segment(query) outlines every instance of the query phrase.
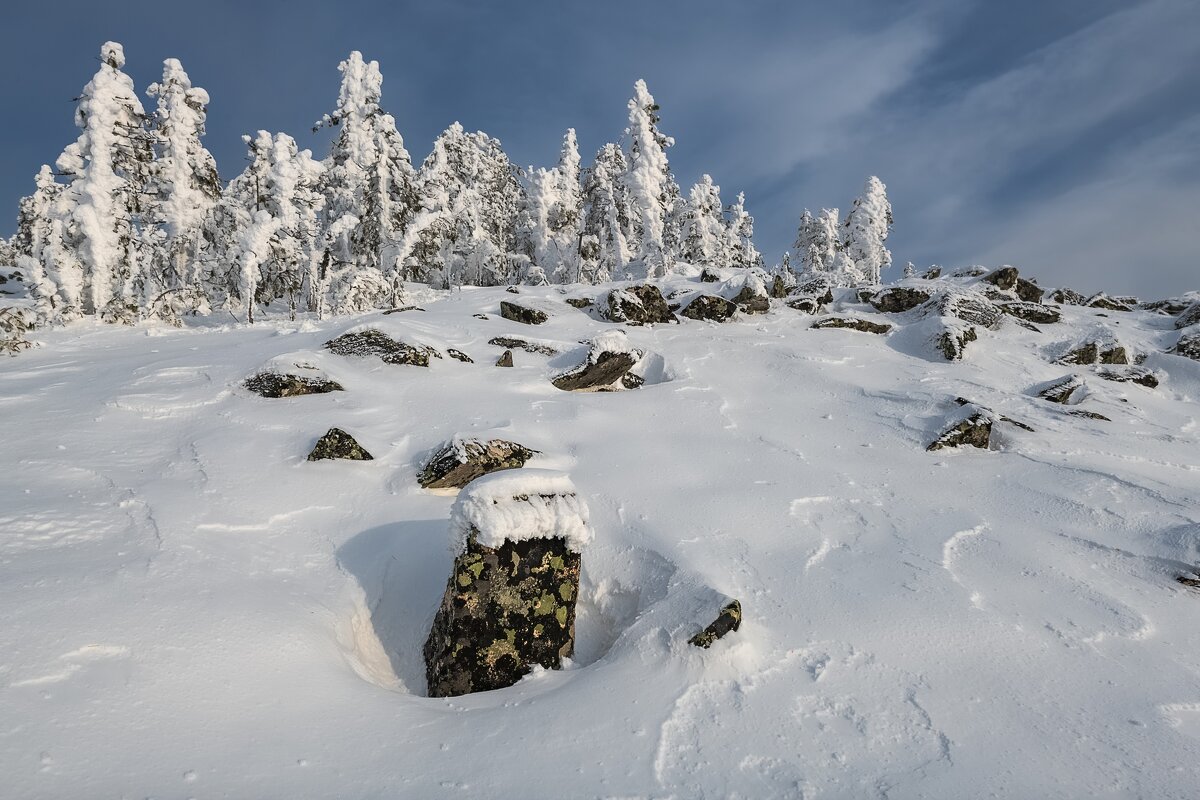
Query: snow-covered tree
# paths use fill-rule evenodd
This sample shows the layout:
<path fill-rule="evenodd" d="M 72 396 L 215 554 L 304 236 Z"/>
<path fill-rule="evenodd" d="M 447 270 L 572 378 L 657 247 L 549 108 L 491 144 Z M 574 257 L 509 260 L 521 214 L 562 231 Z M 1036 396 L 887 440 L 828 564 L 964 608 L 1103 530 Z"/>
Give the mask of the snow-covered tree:
<path fill-rule="evenodd" d="M 80 274 L 58 281 L 65 301 L 61 313 L 68 318 L 82 314 L 99 314 L 109 319 L 128 321 L 139 316 L 147 288 L 138 228 L 144 209 L 145 192 L 153 153 L 144 124 L 146 116 L 129 77 L 121 71 L 125 61 L 122 45 L 107 41 L 100 50 L 101 68 L 81 92 L 74 120 L 82 133 L 59 157 L 55 166 L 70 179 L 59 205 L 65 248 L 74 253 Z M 63 264 L 62 272 L 74 270 L 76 266 Z"/>
<path fill-rule="evenodd" d="M 763 258 L 753 243 L 753 217 L 746 211 L 744 193 L 738 193 L 735 201 L 727 210 L 727 238 L 729 242 L 732 266 L 745 269 L 763 267 Z"/>
<path fill-rule="evenodd" d="M 836 254 L 840 248 L 839 231 L 839 209 L 823 209 L 820 215 L 814 217 L 806 207 L 802 215 L 793 249 L 800 266 L 799 273 L 820 273 L 827 274 L 832 272 Z"/>
<path fill-rule="evenodd" d="M 710 175 L 704 174 L 691 190 L 681 218 L 682 230 L 681 257 L 683 261 L 698 266 L 708 266 L 722 268 L 732 266 L 733 254 L 730 247 L 731 243 L 720 197 L 720 187 L 714 184 Z"/>
<path fill-rule="evenodd" d="M 425 282 L 440 288 L 466 284 L 491 285 L 504 284 L 514 277 L 515 226 L 522 203 L 522 192 L 516 171 L 498 141 L 481 132 L 469 134 L 456 122 L 438 137 L 418 176 L 418 210 L 404 232 L 397 254 L 405 278 Z"/>
<path fill-rule="evenodd" d="M 917 276 L 915 265 L 910 261 L 904 266 L 903 277 L 906 279 L 911 279 Z"/>
<path fill-rule="evenodd" d="M 670 170 L 666 149 L 674 144 L 674 140 L 658 131 L 659 109 L 643 80 L 635 82 L 635 97 L 629 101 L 629 123 L 625 133 L 629 143 L 628 169 L 623 177 L 623 184 L 628 194 L 631 216 L 631 229 L 628 237 L 636 246 L 636 258 L 640 263 L 641 276 L 649 278 L 661 277 L 671 270 L 678 241 L 678 231 L 671 229 L 679 197 L 679 190 Z"/>
<path fill-rule="evenodd" d="M 57 322 L 62 316 L 62 309 L 70 304 L 77 308 L 81 307 L 82 268 L 75 254 L 66 248 L 62 236 L 63 222 L 57 211 L 64 187 L 57 182 L 50 167 L 44 164 L 35 179 L 36 188 L 34 193 L 20 200 L 17 229 L 12 241 L 12 261 L 22 272 L 39 318 L 43 322 Z"/>
<path fill-rule="evenodd" d="M 377 61 L 364 62 L 361 53 L 356 50 L 338 66 L 343 76 L 335 111 L 323 117 L 316 127 L 338 127 L 327 161 L 320 189 L 325 201 L 322 227 L 323 307 L 334 313 L 358 312 L 374 307 L 395 305 L 402 281 L 396 262 L 396 249 L 402 232 L 417 209 L 416 175 L 394 119 L 380 108 L 382 78 Z"/>
<path fill-rule="evenodd" d="M 574 129 L 569 129 L 565 135 L 558 165 L 552 169 L 529 169 L 525 195 L 517 230 L 517 247 L 530 261 L 523 282 L 577 283 L 582 279 L 580 248 L 583 203 L 580 162 Z"/>
<path fill-rule="evenodd" d="M 619 145 L 609 143 L 597 153 L 593 166 L 583 175 L 583 223 L 580 249 L 582 278 L 585 282 L 593 283 L 610 281 L 615 276 L 624 276 L 631 257 L 626 233 L 629 229 L 629 208 L 621 178 L 627 170 L 627 162 Z"/>
<path fill-rule="evenodd" d="M 880 283 L 882 271 L 891 264 L 891 252 L 884 246 L 893 222 L 891 205 L 887 198 L 885 185 L 874 175 L 867 179 L 862 195 L 854 201 L 853 207 L 843 224 L 842 245 L 847 255 L 862 275 L 863 282 L 874 285 Z"/>
<path fill-rule="evenodd" d="M 148 247 L 151 313 L 171 315 L 177 308 L 201 308 L 205 300 L 199 290 L 200 255 L 203 224 L 220 198 L 221 184 L 214 159 L 200 141 L 204 134 L 209 96 L 204 89 L 194 87 L 178 59 L 164 60 L 162 81 L 149 86 L 148 95 L 158 100 L 150 131 L 155 157 L 150 167 L 143 235 Z M 166 295 L 174 296 L 178 302 L 165 302 Z"/>

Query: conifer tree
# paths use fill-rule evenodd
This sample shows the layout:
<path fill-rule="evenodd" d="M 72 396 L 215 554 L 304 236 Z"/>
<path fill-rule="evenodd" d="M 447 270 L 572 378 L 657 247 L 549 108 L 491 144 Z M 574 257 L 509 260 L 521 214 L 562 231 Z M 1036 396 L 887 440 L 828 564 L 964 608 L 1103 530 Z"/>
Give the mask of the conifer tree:
<path fill-rule="evenodd" d="M 882 271 L 891 264 L 891 252 L 884 246 L 893 222 L 891 205 L 887 198 L 885 185 L 874 175 L 867 179 L 862 195 L 854 201 L 853 207 L 843 225 L 842 246 L 862 277 L 862 281 L 871 285 L 880 284 Z"/>
<path fill-rule="evenodd" d="M 629 143 L 628 169 L 623 177 L 623 183 L 628 193 L 631 213 L 631 230 L 627 238 L 636 243 L 636 257 L 640 264 L 641 277 L 653 278 L 662 277 L 671 270 L 678 241 L 678 231 L 672 224 L 679 197 L 679 190 L 670 170 L 666 149 L 674 144 L 674 140 L 662 134 L 658 128 L 660 108 L 648 91 L 644 80 L 635 82 L 635 97 L 629 101 L 629 123 L 625 133 Z"/>
<path fill-rule="evenodd" d="M 82 289 L 81 270 L 73 254 L 66 250 L 62 236 L 63 222 L 56 211 L 64 187 L 56 181 L 50 166 L 43 165 L 35 180 L 36 188 L 34 193 L 20 200 L 17 228 L 11 243 L 13 264 L 21 269 L 40 321 L 44 323 L 56 322 L 61 319 L 61 311 L 71 300 L 78 308 Z"/>
<path fill-rule="evenodd" d="M 820 215 L 815 218 L 806 207 L 802 215 L 793 248 L 800 266 L 800 273 L 819 274 L 829 275 L 833 271 L 835 258 L 840 247 L 838 209 L 823 209 Z"/>
<path fill-rule="evenodd" d="M 719 187 L 714 184 L 710 175 L 704 174 L 692 188 L 682 218 L 682 234 L 681 257 L 683 261 L 698 266 L 708 266 L 720 268 L 731 266 L 732 253 L 725 220 L 722 214 L 722 206 Z"/>
<path fill-rule="evenodd" d="M 753 217 L 746 211 L 744 193 L 739 193 L 734 203 L 729 206 L 726 231 L 731 257 L 732 266 L 745 269 L 763 267 L 763 258 L 753 243 Z"/>
<path fill-rule="evenodd" d="M 618 276 L 623 278 L 631 257 L 626 233 L 629 229 L 629 205 L 620 179 L 628 169 L 624 154 L 618 145 L 609 143 L 598 151 L 593 166 L 583 175 L 583 220 L 580 250 L 582 279 L 588 283 L 606 282 Z"/>

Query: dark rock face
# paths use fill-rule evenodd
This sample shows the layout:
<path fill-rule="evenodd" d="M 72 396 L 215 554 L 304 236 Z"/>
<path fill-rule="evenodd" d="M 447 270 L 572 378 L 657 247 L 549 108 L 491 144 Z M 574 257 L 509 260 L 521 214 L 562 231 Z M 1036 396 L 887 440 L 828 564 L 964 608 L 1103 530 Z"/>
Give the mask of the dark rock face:
<path fill-rule="evenodd" d="M 675 319 L 659 289 L 649 283 L 612 291 L 608 294 L 606 315 L 609 320 L 635 326 L 674 322 Z"/>
<path fill-rule="evenodd" d="M 971 324 L 993 329 L 997 327 L 1003 315 L 998 306 L 979 293 L 971 292 L 948 292 L 937 299 L 935 305 L 939 314 L 945 317 L 952 317 Z"/>
<path fill-rule="evenodd" d="M 1067 375 L 1040 391 L 1037 396 L 1050 402 L 1061 404 L 1071 404 L 1078 401 L 1078 395 L 1083 392 L 1085 385 L 1081 379 L 1074 375 Z"/>
<path fill-rule="evenodd" d="M 957 361 L 962 359 L 968 344 L 977 340 L 978 336 L 974 327 L 970 327 L 960 330 L 946 329 L 936 337 L 935 342 L 938 349 L 948 361 Z"/>
<path fill-rule="evenodd" d="M 418 475 L 418 482 L 424 488 L 434 489 L 461 488 L 482 475 L 503 470 L 521 468 L 537 451 L 513 442 L 497 439 L 482 442 L 474 439 L 447 443 L 429 460 Z"/>
<path fill-rule="evenodd" d="M 1033 302 L 1005 302 L 999 304 L 999 308 L 1002 313 L 1030 322 L 1040 324 L 1054 324 L 1061 321 L 1061 313 L 1054 308 Z"/>
<path fill-rule="evenodd" d="M 921 274 L 921 278 L 928 280 L 933 280 L 941 277 L 942 273 L 942 269 L 937 267 L 932 267 Z"/>
<path fill-rule="evenodd" d="M 1121 302 L 1114 298 L 1110 297 L 1104 293 L 1098 293 L 1087 300 L 1086 306 L 1111 311 L 1118 311 L 1127 312 L 1132 310 L 1132 306 Z"/>
<path fill-rule="evenodd" d="M 857 317 L 827 317 L 813 323 L 810 327 L 814 329 L 846 329 L 875 334 L 887 334 L 892 330 L 892 326 L 885 323 L 879 323 Z"/>
<path fill-rule="evenodd" d="M 1087 300 L 1084 296 L 1068 288 L 1065 287 L 1054 290 L 1049 296 L 1052 301 L 1061 305 L 1085 305 Z"/>
<path fill-rule="evenodd" d="M 988 450 L 993 423 L 991 416 L 982 412 L 978 412 L 961 421 L 942 432 L 937 439 L 927 447 L 927 451 L 934 452 L 942 449 L 969 446 Z"/>
<path fill-rule="evenodd" d="M 394 339 L 379 330 L 371 329 L 344 334 L 325 343 L 325 347 L 336 355 L 345 356 L 378 356 L 386 363 L 390 364 L 428 367 L 430 357 L 442 358 L 441 354 L 431 347 L 411 345 Z"/>
<path fill-rule="evenodd" d="M 700 281 L 706 283 L 712 283 L 719 282 L 721 279 L 720 275 L 708 267 L 702 269 L 700 276 Z"/>
<path fill-rule="evenodd" d="M 707 649 L 716 641 L 731 632 L 735 632 L 739 629 L 742 618 L 742 610 L 739 600 L 733 600 L 722 608 L 716 619 L 700 632 L 689 639 L 689 644 L 702 648 Z"/>
<path fill-rule="evenodd" d="M 1005 291 L 1012 291 L 1016 288 L 1019 277 L 1017 268 L 1010 266 L 1004 266 L 984 276 L 982 280 L 992 284 Z"/>
<path fill-rule="evenodd" d="M 521 349 L 531 353 L 546 355 L 555 355 L 559 352 L 555 348 L 517 337 L 494 337 L 488 341 L 489 345 L 504 347 L 510 349 Z"/>
<path fill-rule="evenodd" d="M 503 318 L 525 324 L 535 325 L 545 323 L 548 319 L 548 315 L 542 311 L 507 301 L 500 301 L 500 313 Z"/>
<path fill-rule="evenodd" d="M 345 390 L 340 384 L 331 380 L 268 372 L 264 372 L 253 376 L 243 383 L 245 388 L 261 396 L 269 398 L 281 398 L 324 393 Z"/>
<path fill-rule="evenodd" d="M 645 382 L 642 378 L 630 372 L 638 359 L 631 353 L 606 353 L 600 354 L 594 362 L 590 360 L 580 367 L 553 380 L 553 385 L 561 390 L 579 392 L 607 392 L 638 388 Z"/>
<path fill-rule="evenodd" d="M 782 274 L 777 274 L 773 276 L 769 294 L 772 298 L 779 299 L 785 298 L 795 287 L 795 282 L 794 278 L 790 279 Z"/>
<path fill-rule="evenodd" d="M 1058 363 L 1072 365 L 1113 364 L 1125 365 L 1131 363 L 1126 349 L 1122 346 L 1118 345 L 1107 346 L 1095 341 L 1091 341 L 1072 349 L 1059 359 Z"/>
<path fill-rule="evenodd" d="M 1200 302 L 1196 302 L 1189 306 L 1175 321 L 1174 326 L 1177 329 L 1183 329 L 1200 323 Z"/>
<path fill-rule="evenodd" d="M 578 309 L 585 309 L 593 306 L 595 300 L 588 298 L 568 298 L 564 301 L 569 305 Z"/>
<path fill-rule="evenodd" d="M 1125 382 L 1134 383 L 1152 389 L 1157 388 L 1159 384 L 1159 379 L 1152 371 L 1138 367 L 1132 367 L 1124 370 L 1102 369 L 1097 372 L 1098 376 L 1103 379 L 1116 382 Z"/>
<path fill-rule="evenodd" d="M 336 427 L 331 429 L 319 439 L 307 458 L 308 461 L 332 459 L 358 460 L 360 461 L 373 460 L 373 456 L 367 451 L 348 433 Z"/>
<path fill-rule="evenodd" d="M 718 296 L 712 295 L 701 295 L 688 304 L 681 312 L 682 316 L 696 320 L 709 320 L 719 322 L 729 321 L 737 310 L 737 304 Z"/>
<path fill-rule="evenodd" d="M 823 307 L 818 298 L 807 296 L 790 298 L 786 302 L 787 306 L 803 313 L 814 315 L 818 313 Z"/>
<path fill-rule="evenodd" d="M 473 359 L 461 351 L 453 348 L 448 348 L 447 353 L 450 357 L 465 363 L 474 363 Z"/>
<path fill-rule="evenodd" d="M 1111 421 L 1111 419 L 1101 414 L 1087 410 L 1075 409 L 1067 412 L 1068 414 L 1094 420 L 1103 421 Z"/>
<path fill-rule="evenodd" d="M 1200 328 L 1193 332 L 1186 332 L 1182 334 L 1170 352 L 1179 355 L 1195 360 L 1200 361 Z"/>
<path fill-rule="evenodd" d="M 384 315 L 399 313 L 410 311 L 415 311 L 424 312 L 426 309 L 413 305 L 406 306 L 398 307 L 383 311 Z"/>
<path fill-rule="evenodd" d="M 904 286 L 898 286 L 882 290 L 869 299 L 870 304 L 879 311 L 886 313 L 903 313 L 926 303 L 932 297 L 931 293 L 921 288 Z"/>
<path fill-rule="evenodd" d="M 766 313 L 770 310 L 769 296 L 757 293 L 755 289 L 748 285 L 740 290 L 738 294 L 734 297 L 733 301 L 743 313 L 750 314 L 755 314 Z"/>
<path fill-rule="evenodd" d="M 429 697 L 448 697 L 512 686 L 536 665 L 553 669 L 561 667 L 562 658 L 571 656 L 574 650 L 575 616 L 581 561 L 580 554 L 571 551 L 563 537 L 506 542 L 496 549 L 481 545 L 471 536 L 464 553 L 456 558 L 453 571 L 424 649 Z"/>
<path fill-rule="evenodd" d="M 511 350 L 505 350 L 496 362 L 495 366 L 500 367 L 513 367 L 514 365 L 513 354 Z"/>
<path fill-rule="evenodd" d="M 1033 282 L 1022 278 L 1018 278 L 1014 291 L 1021 300 L 1028 303 L 1041 303 L 1045 290 Z"/>

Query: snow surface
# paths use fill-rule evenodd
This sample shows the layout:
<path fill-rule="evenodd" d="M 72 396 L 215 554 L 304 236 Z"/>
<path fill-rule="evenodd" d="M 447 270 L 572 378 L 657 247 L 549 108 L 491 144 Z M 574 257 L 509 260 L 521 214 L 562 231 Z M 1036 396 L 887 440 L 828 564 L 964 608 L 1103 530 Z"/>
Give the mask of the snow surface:
<path fill-rule="evenodd" d="M 1065 307 L 1063 325 L 981 331 L 961 364 L 934 359 L 923 336 L 808 329 L 812 319 L 785 307 L 722 325 L 695 322 L 628 329 L 633 346 L 662 356 L 666 380 L 621 393 L 562 393 L 549 377 L 585 358 L 581 344 L 613 326 L 564 304 L 537 332 L 560 347 L 557 357 L 518 353 L 514 369 L 493 369 L 490 338 L 528 330 L 496 315 L 504 290 L 470 288 L 420 300 L 424 313 L 131 329 L 86 322 L 34 334 L 42 346 L 0 363 L 4 442 L 0 450 L 0 792 L 7 797 L 621 798 L 834 797 L 1193 797 L 1200 782 L 1200 596 L 1173 580 L 1200 561 L 1200 363 L 1161 353 L 1177 336 L 1170 317 Z M 452 565 L 451 498 L 421 490 L 415 477 L 425 457 L 454 435 L 506 438 L 541 451 L 528 466 L 570 473 L 589 508 L 594 540 L 585 552 L 573 668 L 538 672 L 506 690 L 448 699 L 425 698 L 421 649 Z M 1033 389 L 1077 369 L 1051 364 L 1060 343 L 1091 322 L 1103 322 L 1164 377 L 1158 390 L 1090 378 L 1086 408 L 1113 420 L 1083 419 L 1036 397 Z M 331 355 L 321 344 L 366 321 L 390 334 L 463 350 L 477 363 L 435 358 L 427 369 Z M 924 452 L 954 412 L 958 395 L 1033 426 L 1036 434 L 1004 426 L 990 450 Z M 245 377 L 285 354 L 337 379 L 347 391 L 284 399 L 262 399 L 239 388 Z M 333 425 L 349 431 L 377 460 L 306 462 L 312 443 Z M 702 651 L 685 642 L 736 597 L 745 613 L 742 629 Z M 557 290 L 521 288 L 521 298 L 560 304 Z"/>
<path fill-rule="evenodd" d="M 588 526 L 589 512 L 586 502 L 578 496 L 576 488 L 567 474 L 547 469 L 519 469 L 502 471 L 476 479 L 461 490 L 451 510 L 450 526 L 463 546 L 457 551 L 462 553 L 467 539 L 473 532 L 479 543 L 490 548 L 498 548 L 505 543 L 538 538 L 564 538 L 572 551 L 581 552 L 591 542 L 593 534 Z"/>

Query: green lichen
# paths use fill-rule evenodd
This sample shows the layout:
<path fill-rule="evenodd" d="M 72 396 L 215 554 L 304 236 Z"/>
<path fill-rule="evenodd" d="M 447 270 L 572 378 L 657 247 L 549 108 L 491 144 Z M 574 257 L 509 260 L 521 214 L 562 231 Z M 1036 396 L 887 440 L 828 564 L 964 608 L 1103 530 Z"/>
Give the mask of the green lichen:
<path fill-rule="evenodd" d="M 555 617 L 561 627 L 567 627 L 568 611 L 566 607 L 560 606 L 555 610 Z"/>
<path fill-rule="evenodd" d="M 534 614 L 539 615 L 547 615 L 555 612 L 556 602 L 553 595 L 547 593 L 542 595 L 534 608 Z"/>
<path fill-rule="evenodd" d="M 565 581 L 558 587 L 558 592 L 563 601 L 570 601 L 574 595 L 574 587 L 571 582 Z"/>

